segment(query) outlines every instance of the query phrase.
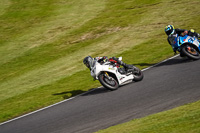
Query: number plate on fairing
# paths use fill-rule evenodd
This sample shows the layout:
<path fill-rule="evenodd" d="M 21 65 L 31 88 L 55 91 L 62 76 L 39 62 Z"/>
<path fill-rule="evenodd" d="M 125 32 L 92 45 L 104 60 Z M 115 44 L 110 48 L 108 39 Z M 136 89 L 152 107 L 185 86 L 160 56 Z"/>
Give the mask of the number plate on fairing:
<path fill-rule="evenodd" d="M 187 42 L 193 44 L 198 47 L 199 47 L 199 43 L 197 39 L 194 37 L 188 36 L 184 41 L 185 44 Z"/>

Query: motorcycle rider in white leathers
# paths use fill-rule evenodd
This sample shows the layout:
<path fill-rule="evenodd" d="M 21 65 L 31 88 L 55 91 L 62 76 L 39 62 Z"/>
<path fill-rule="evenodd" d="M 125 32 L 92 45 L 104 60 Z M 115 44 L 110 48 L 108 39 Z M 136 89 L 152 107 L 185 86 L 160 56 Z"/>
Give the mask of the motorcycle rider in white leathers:
<path fill-rule="evenodd" d="M 101 64 L 107 61 L 109 61 L 116 64 L 117 67 L 120 67 L 121 64 L 125 69 L 127 73 L 129 70 L 133 71 L 134 67 L 135 66 L 127 64 L 115 57 L 112 57 L 108 59 L 108 58 L 107 56 L 99 57 L 92 58 L 91 56 L 88 56 L 84 58 L 83 62 L 86 66 L 87 67 L 91 70 L 91 69 L 94 64 L 93 65 L 94 61 L 95 60 L 96 60 Z"/>

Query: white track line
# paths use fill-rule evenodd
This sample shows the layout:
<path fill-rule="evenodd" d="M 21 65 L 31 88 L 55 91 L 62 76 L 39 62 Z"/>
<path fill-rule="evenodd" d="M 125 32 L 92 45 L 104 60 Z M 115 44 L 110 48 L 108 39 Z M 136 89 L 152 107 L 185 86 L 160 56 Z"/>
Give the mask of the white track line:
<path fill-rule="evenodd" d="M 90 90 L 86 92 L 75 96 L 65 100 L 59 102 L 46 107 L 40 109 L 26 114 L 15 118 L 4 122 L 2 123 L 0 123 L 0 126 L 8 123 L 19 119 L 27 116 L 38 112 L 52 107 L 68 101 L 73 99 L 79 96 L 86 94 L 95 90 L 96 89 L 91 89 L 93 90 Z M 151 68 L 161 64 L 167 61 L 177 57 L 178 56 L 180 56 L 178 55 L 180 54 L 176 55 L 163 61 L 149 67 L 142 70 L 143 71 L 145 71 Z M 99 88 L 103 87 L 101 86 L 102 87 L 97 87 Z"/>

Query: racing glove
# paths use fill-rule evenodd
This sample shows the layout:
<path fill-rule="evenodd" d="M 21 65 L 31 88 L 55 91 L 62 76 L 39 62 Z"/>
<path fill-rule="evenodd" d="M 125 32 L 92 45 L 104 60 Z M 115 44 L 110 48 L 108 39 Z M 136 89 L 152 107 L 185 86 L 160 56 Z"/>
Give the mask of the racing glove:
<path fill-rule="evenodd" d="M 198 33 L 198 38 L 200 38 L 200 34 L 198 32 L 197 35 Z"/>

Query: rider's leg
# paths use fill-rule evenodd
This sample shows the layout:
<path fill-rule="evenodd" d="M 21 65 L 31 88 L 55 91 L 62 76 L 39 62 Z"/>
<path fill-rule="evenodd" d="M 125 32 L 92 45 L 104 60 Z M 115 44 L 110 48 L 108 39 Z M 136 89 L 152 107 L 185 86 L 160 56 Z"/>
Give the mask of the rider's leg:
<path fill-rule="evenodd" d="M 112 60 L 116 60 L 118 64 L 122 65 L 126 70 L 130 69 L 134 69 L 134 66 L 132 65 L 127 64 L 115 57 L 111 57 L 114 59 Z"/>

